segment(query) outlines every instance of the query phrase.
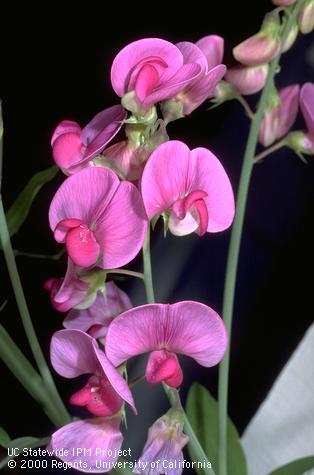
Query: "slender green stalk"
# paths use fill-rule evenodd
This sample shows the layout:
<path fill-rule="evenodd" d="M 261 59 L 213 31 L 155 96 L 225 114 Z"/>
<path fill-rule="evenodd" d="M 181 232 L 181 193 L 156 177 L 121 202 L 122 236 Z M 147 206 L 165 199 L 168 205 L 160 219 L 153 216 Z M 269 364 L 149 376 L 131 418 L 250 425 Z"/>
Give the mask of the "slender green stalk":
<path fill-rule="evenodd" d="M 155 301 L 152 276 L 151 258 L 150 251 L 150 223 L 149 223 L 146 237 L 143 248 L 143 253 L 144 275 L 144 279 L 147 298 L 148 303 L 154 303 Z"/>
<path fill-rule="evenodd" d="M 195 434 L 186 414 L 182 406 L 179 394 L 177 390 L 173 390 L 165 384 L 162 385 L 171 405 L 180 405 L 180 408 L 183 413 L 184 417 L 184 429 L 189 438 L 189 442 L 193 448 L 194 452 L 197 456 L 198 460 L 206 462 L 206 468 L 203 468 L 204 473 L 208 475 L 215 475 L 215 472 L 211 468 L 207 468 L 207 465 L 209 465 L 209 461 Z M 152 276 L 151 262 L 150 249 L 150 244 L 149 227 L 148 232 L 144 245 L 143 250 L 144 270 L 145 286 L 147 299 L 148 303 L 155 303 Z"/>
<path fill-rule="evenodd" d="M 246 100 L 242 95 L 238 95 L 236 98 L 238 101 L 243 107 L 245 111 L 247 116 L 252 120 L 254 117 L 254 113 L 251 108 L 247 101 Z"/>
<path fill-rule="evenodd" d="M 20 250 L 14 250 L 14 253 L 15 257 L 20 257 L 18 256 L 25 257 L 39 259 L 47 259 L 57 261 L 61 258 L 65 251 L 62 248 L 62 250 L 54 254 L 42 254 L 25 252 Z"/>
<path fill-rule="evenodd" d="M 59 418 L 58 409 L 54 405 L 42 384 L 42 380 L 40 376 L 27 359 L 6 331 L 2 325 L 0 325 L 0 357 L 6 365 L 26 390 L 36 401 L 42 405 L 46 413 L 54 425 L 59 425 Z"/>
<path fill-rule="evenodd" d="M 232 320 L 236 280 L 243 225 L 250 179 L 254 163 L 254 158 L 258 137 L 258 133 L 267 101 L 273 85 L 274 77 L 277 71 L 280 57 L 279 54 L 270 64 L 269 71 L 265 87 L 262 93 L 258 107 L 251 124 L 242 167 L 236 203 L 236 214 L 232 229 L 227 262 L 223 303 L 223 316 L 229 338 L 228 348 L 219 368 L 218 402 L 219 424 L 219 475 L 227 475 L 227 418 L 228 396 L 228 381 L 230 354 L 230 347 Z M 292 9 L 284 28 L 281 40 L 281 44 L 285 44 L 286 39 L 292 26 L 295 22 L 304 0 L 298 0 Z"/>
<path fill-rule="evenodd" d="M 178 409 L 182 412 L 184 421 L 184 432 L 188 435 L 189 439 L 189 443 L 193 448 L 194 453 L 199 461 L 205 461 L 206 467 L 201 469 L 205 474 L 212 475 L 216 474 L 210 466 L 209 461 L 191 425 L 182 405 L 178 390 L 171 388 L 164 383 L 163 382 L 163 387 L 171 405 L 174 409 Z"/>
<path fill-rule="evenodd" d="M 129 270 L 125 269 L 110 269 L 105 272 L 108 274 L 117 274 L 126 275 L 138 278 L 144 280 L 144 274 L 139 272 Z"/>
<path fill-rule="evenodd" d="M 254 157 L 254 162 L 256 163 L 260 161 L 269 155 L 283 147 L 286 146 L 286 142 L 284 138 L 283 140 L 282 140 L 267 148 L 262 152 Z"/>
<path fill-rule="evenodd" d="M 57 391 L 51 374 L 46 362 L 38 341 L 32 322 L 28 309 L 21 282 L 17 268 L 6 221 L 2 200 L 0 198 L 0 236 L 2 247 L 5 257 L 10 277 L 15 296 L 22 321 L 34 358 L 38 366 L 39 371 L 41 375 L 47 391 L 49 393 L 50 397 L 58 409 L 59 415 L 59 425 L 62 425 L 70 421 L 70 417 L 67 412 L 65 407 Z"/>

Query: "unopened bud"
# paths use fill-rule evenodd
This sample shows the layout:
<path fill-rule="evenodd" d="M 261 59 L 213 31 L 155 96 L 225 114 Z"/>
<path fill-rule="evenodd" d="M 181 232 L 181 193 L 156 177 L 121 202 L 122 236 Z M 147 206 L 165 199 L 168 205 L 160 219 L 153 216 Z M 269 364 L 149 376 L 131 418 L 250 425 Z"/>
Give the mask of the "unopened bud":
<path fill-rule="evenodd" d="M 305 154 L 306 155 L 314 155 L 314 137 L 304 132 L 300 131 L 296 131 L 288 134 L 285 140 L 286 144 L 292 149 L 299 155 Z"/>
<path fill-rule="evenodd" d="M 291 29 L 287 37 L 283 47 L 282 52 L 285 52 L 289 50 L 295 42 L 298 35 L 299 29 L 297 24 L 295 24 Z"/>
<path fill-rule="evenodd" d="M 307 34 L 313 31 L 314 27 L 314 0 L 307 0 L 303 6 L 300 12 L 299 17 L 299 26 L 300 30 L 303 34 Z"/>
<path fill-rule="evenodd" d="M 227 70 L 225 77 L 227 82 L 233 86 L 240 94 L 245 95 L 255 94 L 256 93 L 263 89 L 266 81 L 269 67 L 267 63 L 262 65 L 254 66 L 246 66 L 238 65 L 231 68 Z"/>

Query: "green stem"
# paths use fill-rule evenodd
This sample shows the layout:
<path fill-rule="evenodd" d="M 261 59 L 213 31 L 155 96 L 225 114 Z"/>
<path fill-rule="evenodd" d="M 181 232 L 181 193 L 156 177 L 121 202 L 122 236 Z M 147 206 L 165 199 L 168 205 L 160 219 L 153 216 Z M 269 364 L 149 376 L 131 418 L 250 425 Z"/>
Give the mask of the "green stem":
<path fill-rule="evenodd" d="M 252 120 L 254 117 L 254 112 L 253 112 L 245 98 L 241 95 L 239 95 L 235 97 L 238 101 L 243 107 L 245 111 L 247 116 Z"/>
<path fill-rule="evenodd" d="M 203 469 L 204 472 L 209 475 L 215 475 L 215 472 L 211 468 L 207 468 L 209 461 L 194 432 L 186 414 L 182 406 L 180 398 L 178 391 L 169 387 L 165 384 L 162 385 L 171 405 L 177 407 L 179 404 L 184 416 L 184 428 L 185 432 L 189 437 L 189 442 L 193 448 L 194 452 L 197 456 L 198 460 L 205 461 L 206 463 L 206 468 Z M 148 303 L 155 303 L 152 276 L 151 262 L 150 249 L 150 242 L 149 227 L 148 232 L 143 248 L 144 271 L 145 281 L 145 286 L 147 298 Z"/>
<path fill-rule="evenodd" d="M 105 272 L 108 274 L 116 274 L 127 275 L 141 279 L 145 280 L 144 279 L 144 274 L 142 273 L 129 270 L 125 269 L 110 269 Z"/>
<path fill-rule="evenodd" d="M 251 124 L 242 167 L 236 203 L 236 214 L 232 229 L 231 238 L 229 248 L 226 272 L 223 302 L 223 316 L 229 338 L 229 342 L 228 347 L 219 369 L 218 402 L 219 428 L 219 475 L 227 475 L 227 417 L 228 395 L 228 381 L 230 354 L 231 331 L 236 279 L 243 226 L 246 204 L 251 175 L 254 163 L 254 158 L 258 137 L 259 130 L 268 97 L 272 89 L 274 78 L 279 64 L 280 54 L 270 63 L 269 71 L 265 87 L 262 93 L 258 107 Z M 284 44 L 291 28 L 295 21 L 304 1 L 305 0 L 297 0 L 289 18 L 286 23 L 281 40 L 281 44 Z"/>
<path fill-rule="evenodd" d="M 2 325 L 0 325 L 0 357 L 6 365 L 26 390 L 36 401 L 42 405 L 46 413 L 54 425 L 59 425 L 59 416 L 58 411 L 47 394 L 42 384 L 42 379 L 15 343 Z"/>
<path fill-rule="evenodd" d="M 71 420 L 67 412 L 65 407 L 58 393 L 38 341 L 31 319 L 28 309 L 22 286 L 17 268 L 6 221 L 5 214 L 1 198 L 0 199 L 0 238 L 8 269 L 12 285 L 23 324 L 30 346 L 39 370 L 45 384 L 46 388 L 49 393 L 51 398 L 59 412 L 59 425 L 63 425 Z"/>
<path fill-rule="evenodd" d="M 283 147 L 286 146 L 286 142 L 284 138 L 283 140 L 282 140 L 267 148 L 262 152 L 254 157 L 254 162 L 256 163 L 258 162 L 269 155 Z"/>
<path fill-rule="evenodd" d="M 206 474 L 211 475 L 215 475 L 215 473 L 210 466 L 208 458 L 199 442 L 197 437 L 182 406 L 178 390 L 171 388 L 164 383 L 163 382 L 163 387 L 171 405 L 174 409 L 178 409 L 182 412 L 184 421 L 184 432 L 188 435 L 189 439 L 189 443 L 193 448 L 197 460 L 201 461 L 205 461 L 206 467 L 201 470 Z"/>
<path fill-rule="evenodd" d="M 64 249 L 63 248 L 60 252 L 53 254 L 48 255 L 46 254 L 31 253 L 18 250 L 14 250 L 14 253 L 15 257 L 20 257 L 18 256 L 25 257 L 40 259 L 48 259 L 56 261 L 60 259 L 64 253 Z"/>
<path fill-rule="evenodd" d="M 148 303 L 154 303 L 155 301 L 152 276 L 151 258 L 150 251 L 150 224 L 149 222 L 146 237 L 143 248 L 143 253 L 144 275 L 144 279 L 147 298 Z"/>

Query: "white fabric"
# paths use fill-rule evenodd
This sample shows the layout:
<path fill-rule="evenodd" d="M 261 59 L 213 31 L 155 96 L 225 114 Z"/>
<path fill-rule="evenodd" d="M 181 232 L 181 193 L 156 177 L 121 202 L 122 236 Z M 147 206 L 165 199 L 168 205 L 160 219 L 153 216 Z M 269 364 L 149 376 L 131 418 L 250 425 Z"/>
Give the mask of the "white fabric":
<path fill-rule="evenodd" d="M 314 455 L 314 325 L 312 325 L 282 371 L 265 400 L 249 424 L 242 438 L 248 461 L 248 475 L 265 475 L 282 465 L 299 458 Z M 306 473 L 314 474 L 314 469 Z"/>

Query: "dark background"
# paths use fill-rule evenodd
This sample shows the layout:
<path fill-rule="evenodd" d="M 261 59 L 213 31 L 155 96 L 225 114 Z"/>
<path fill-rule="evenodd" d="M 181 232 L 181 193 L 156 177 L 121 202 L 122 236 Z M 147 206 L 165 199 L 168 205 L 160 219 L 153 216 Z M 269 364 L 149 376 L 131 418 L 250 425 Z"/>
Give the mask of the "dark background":
<path fill-rule="evenodd" d="M 7 209 L 33 174 L 52 165 L 49 141 L 54 128 L 61 119 L 73 119 L 83 125 L 99 111 L 119 102 L 110 85 L 110 69 L 113 58 L 122 47 L 133 40 L 149 36 L 161 37 L 175 43 L 184 40 L 195 41 L 208 34 L 217 33 L 225 37 L 225 61 L 227 65 L 233 64 L 231 50 L 236 44 L 257 31 L 264 14 L 271 8 L 271 2 L 258 0 L 251 11 L 246 1 L 218 2 L 206 9 L 203 2 L 175 8 L 173 14 L 160 4 L 110 5 L 91 2 L 83 7 L 66 8 L 62 5 L 47 3 L 45 10 L 17 7 L 2 18 L 6 31 L 2 31 L 0 93 L 2 99 L 5 130 L 3 184 L 2 189 L 4 204 Z M 235 307 L 232 349 L 229 413 L 241 433 L 271 388 L 276 377 L 313 320 L 311 274 L 314 262 L 312 224 L 314 213 L 314 163 L 310 156 L 307 166 L 286 148 L 258 165 L 253 173 L 244 230 Z M 226 259 L 230 232 L 208 235 L 177 238 L 170 235 L 164 240 L 161 227 L 157 227 L 152 246 L 154 278 L 158 302 L 173 302 L 186 299 L 200 300 L 220 312 Z M 192 148 L 202 146 L 210 148 L 222 161 L 236 191 L 249 124 L 239 104 L 231 102 L 209 112 L 206 103 L 190 116 L 168 126 L 170 138 L 182 140 Z M 18 257 L 17 261 L 32 317 L 43 348 L 47 355 L 52 332 L 61 328 L 62 316 L 51 308 L 43 283 L 48 277 L 64 275 L 66 260 L 54 261 Z M 1 424 L 13 438 L 24 435 L 47 436 L 53 428 L 35 403 L 1 363 Z M 48 226 L 47 213 L 50 200 L 64 178 L 61 174 L 42 189 L 34 203 L 29 218 L 13 241 L 15 249 L 52 255 L 58 250 Z M 137 456 L 143 445 L 148 426 L 167 409 L 167 402 L 158 388 L 142 383 L 134 392 L 140 415 L 137 419 L 131 415 L 125 446 L 131 446 Z M 314 48 L 313 35 L 299 37 L 294 48 L 283 56 L 278 86 L 313 80 Z M 1 321 L 32 362 L 3 260 L 1 255 L 1 303 L 7 299 L 7 305 L 1 313 Z M 198 380 L 216 395 L 217 368 L 205 369 L 184 359 L 185 377 L 182 393 L 184 400 L 191 381 Z M 127 279 L 120 279 L 121 287 L 129 292 L 135 304 L 145 303 L 143 284 Z M 64 380 L 56 375 L 56 382 L 66 400 L 81 383 Z M 143 372 L 143 361 L 132 365 L 131 375 Z M 129 267 L 141 270 L 141 259 L 137 258 Z M 300 117 L 297 125 L 304 127 Z M 256 96 L 249 99 L 254 105 Z"/>

